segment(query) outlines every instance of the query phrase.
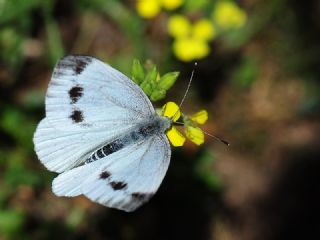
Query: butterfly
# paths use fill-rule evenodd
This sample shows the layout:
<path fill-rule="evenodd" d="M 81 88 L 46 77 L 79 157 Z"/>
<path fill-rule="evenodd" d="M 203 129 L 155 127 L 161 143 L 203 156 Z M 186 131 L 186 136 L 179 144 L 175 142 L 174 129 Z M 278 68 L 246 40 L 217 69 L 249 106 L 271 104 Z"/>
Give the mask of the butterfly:
<path fill-rule="evenodd" d="M 169 117 L 158 116 L 150 101 L 142 89 L 127 77 L 110 66 L 95 58 L 88 56 L 79 56 L 71 55 L 63 58 L 55 66 L 45 99 L 45 105 L 46 117 L 40 121 L 33 138 L 36 153 L 40 161 L 49 170 L 60 174 L 52 181 L 52 190 L 58 196 L 73 197 L 83 195 L 93 201 L 108 207 L 123 210 L 129 212 L 133 211 L 148 201 L 157 191 L 165 175 L 169 165 L 171 154 L 171 148 L 165 132 L 171 127 L 172 121 Z"/>

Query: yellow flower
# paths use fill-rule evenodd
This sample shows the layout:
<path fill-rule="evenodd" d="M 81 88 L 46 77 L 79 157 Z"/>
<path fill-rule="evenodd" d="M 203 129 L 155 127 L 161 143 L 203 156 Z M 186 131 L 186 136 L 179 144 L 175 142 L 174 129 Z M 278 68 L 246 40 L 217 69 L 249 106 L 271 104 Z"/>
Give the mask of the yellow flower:
<path fill-rule="evenodd" d="M 173 102 L 168 102 L 163 106 L 162 110 L 163 114 L 161 115 L 165 116 L 169 118 L 174 118 L 172 119 L 174 122 L 176 121 L 180 118 L 181 114 L 181 113 L 177 104 Z"/>
<path fill-rule="evenodd" d="M 185 131 L 187 138 L 191 140 L 193 142 L 198 145 L 200 145 L 204 143 L 204 134 L 200 128 L 199 127 L 187 126 L 186 125 Z"/>
<path fill-rule="evenodd" d="M 172 119 L 174 122 L 176 121 L 180 118 L 181 114 L 178 105 L 173 102 L 169 102 L 165 104 L 162 109 L 162 115 L 165 116 L 169 118 L 174 118 Z M 185 138 L 173 125 L 166 133 L 171 144 L 176 147 L 180 146 L 184 146 L 183 145 L 186 139 Z"/>
<path fill-rule="evenodd" d="M 215 30 L 212 24 L 209 20 L 205 19 L 201 19 L 194 23 L 192 31 L 193 37 L 200 39 L 207 40 L 212 40 L 215 36 Z"/>
<path fill-rule="evenodd" d="M 137 0 L 136 4 L 136 8 L 139 15 L 145 18 L 152 18 L 158 15 L 162 7 L 168 10 L 173 10 L 179 7 L 183 4 L 183 0 Z"/>
<path fill-rule="evenodd" d="M 193 47 L 194 55 L 194 59 L 201 59 L 205 57 L 209 54 L 210 50 L 208 43 L 205 41 L 197 39 L 195 39 L 194 42 L 195 43 Z"/>
<path fill-rule="evenodd" d="M 202 110 L 198 112 L 191 116 L 190 119 L 199 124 L 203 124 L 207 121 L 208 117 L 208 114 L 206 110 Z"/>
<path fill-rule="evenodd" d="M 170 142 L 174 147 L 178 147 L 183 146 L 186 139 L 176 128 L 172 126 L 166 133 L 166 135 L 167 135 Z"/>
<path fill-rule="evenodd" d="M 161 8 L 160 4 L 158 0 L 137 0 L 136 6 L 138 14 L 143 17 L 146 18 L 152 18 L 159 14 Z"/>
<path fill-rule="evenodd" d="M 162 0 L 160 1 L 162 6 L 166 9 L 169 10 L 173 10 L 179 7 L 183 4 L 183 0 Z"/>
<path fill-rule="evenodd" d="M 168 30 L 169 34 L 176 38 L 181 37 L 187 37 L 191 30 L 191 25 L 188 19 L 182 15 L 179 15 L 177 14 L 170 17 L 169 16 L 168 23 Z"/>
<path fill-rule="evenodd" d="M 225 30 L 233 28 L 237 28 L 241 27 L 245 24 L 247 17 L 246 13 L 243 10 L 233 3 L 228 1 L 222 1 L 217 4 L 214 11 L 212 15 L 213 19 L 218 26 L 222 29 Z"/>
<path fill-rule="evenodd" d="M 197 59 L 205 58 L 210 52 L 210 48 L 208 42 L 213 39 L 215 35 L 215 31 L 213 25 L 209 20 L 205 19 L 201 19 L 196 22 L 192 25 L 187 18 L 182 15 L 175 15 L 170 17 L 168 21 L 168 30 L 169 34 L 175 38 L 173 45 L 173 51 L 176 57 L 181 60 L 187 62 Z"/>
<path fill-rule="evenodd" d="M 189 139 L 196 144 L 200 145 L 204 143 L 204 134 L 202 130 L 198 127 L 193 125 L 205 123 L 208 118 L 207 110 L 201 110 L 190 117 L 186 116 L 183 117 L 185 126 L 185 133 L 188 139 Z M 162 115 L 172 119 L 174 123 L 181 117 L 181 113 L 177 104 L 173 102 L 168 102 L 163 106 L 162 111 Z M 186 139 L 173 125 L 166 133 L 171 144 L 176 147 L 183 146 Z"/>
<path fill-rule="evenodd" d="M 185 62 L 191 61 L 195 59 L 200 59 L 208 55 L 210 51 L 209 44 L 205 41 L 194 38 L 190 38 L 188 37 L 186 38 L 179 38 L 174 41 L 173 46 L 173 51 L 177 58 L 178 58 L 183 61 L 187 61 Z"/>

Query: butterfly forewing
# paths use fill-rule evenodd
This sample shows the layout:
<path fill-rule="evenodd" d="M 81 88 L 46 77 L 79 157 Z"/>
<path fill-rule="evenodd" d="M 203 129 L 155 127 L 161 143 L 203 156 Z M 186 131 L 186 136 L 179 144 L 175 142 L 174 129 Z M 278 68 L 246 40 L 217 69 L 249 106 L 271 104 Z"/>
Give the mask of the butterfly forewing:
<path fill-rule="evenodd" d="M 53 127 L 71 131 L 86 128 L 94 129 L 113 128 L 119 128 L 134 124 L 135 122 L 148 116 L 154 114 L 154 110 L 149 100 L 138 86 L 121 73 L 100 61 L 94 58 L 86 56 L 68 56 L 59 61 L 54 70 L 53 76 L 49 85 L 46 97 L 46 116 Z"/>
<path fill-rule="evenodd" d="M 149 100 L 139 87 L 121 73 L 100 61 L 94 58 L 85 56 L 68 56 L 59 61 L 54 70 L 53 76 L 49 84 L 46 99 L 46 120 L 42 120 L 38 127 L 34 136 L 35 149 L 40 160 L 49 170 L 57 172 L 62 172 L 80 164 L 85 160 L 85 156 L 91 152 L 97 147 L 105 142 L 107 142 L 131 128 L 138 122 L 147 117 L 154 114 L 154 110 Z"/>

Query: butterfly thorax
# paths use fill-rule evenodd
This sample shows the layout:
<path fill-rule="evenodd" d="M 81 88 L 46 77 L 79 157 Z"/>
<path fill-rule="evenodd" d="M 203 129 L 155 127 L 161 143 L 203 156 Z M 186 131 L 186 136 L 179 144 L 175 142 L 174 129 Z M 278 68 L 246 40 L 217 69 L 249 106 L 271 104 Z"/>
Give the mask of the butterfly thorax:
<path fill-rule="evenodd" d="M 89 163 L 105 157 L 114 153 L 126 147 L 135 143 L 142 142 L 155 135 L 159 134 L 163 134 L 166 130 L 170 128 L 172 121 L 166 117 L 162 117 L 155 115 L 138 123 L 132 128 L 128 131 L 115 139 L 105 144 L 97 149 L 86 159 L 85 163 Z"/>

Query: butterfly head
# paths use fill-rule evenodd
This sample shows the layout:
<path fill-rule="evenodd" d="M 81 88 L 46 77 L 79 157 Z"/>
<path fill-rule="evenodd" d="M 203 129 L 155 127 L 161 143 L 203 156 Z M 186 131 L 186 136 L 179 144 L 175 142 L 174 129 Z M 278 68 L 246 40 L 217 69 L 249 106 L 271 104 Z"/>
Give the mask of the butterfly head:
<path fill-rule="evenodd" d="M 172 102 L 167 102 L 158 113 L 162 118 L 165 125 L 166 123 L 166 133 L 172 145 L 176 147 L 183 146 L 185 141 L 186 137 L 199 146 L 204 142 L 204 134 L 202 130 L 196 125 L 200 124 L 204 124 L 208 118 L 207 110 L 203 110 L 191 116 L 184 114 L 180 111 L 179 107 L 176 103 Z M 184 126 L 184 131 L 186 135 L 185 138 L 176 128 L 177 125 L 181 125 Z M 177 122 L 180 118 L 183 122 Z"/>

